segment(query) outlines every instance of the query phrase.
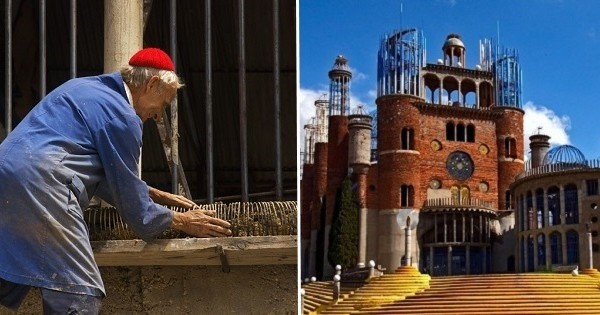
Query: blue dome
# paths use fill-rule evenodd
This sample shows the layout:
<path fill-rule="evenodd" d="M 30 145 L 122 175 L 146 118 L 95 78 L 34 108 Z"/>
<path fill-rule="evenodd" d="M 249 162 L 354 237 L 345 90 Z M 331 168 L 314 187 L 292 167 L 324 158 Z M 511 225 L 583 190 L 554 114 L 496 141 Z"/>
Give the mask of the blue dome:
<path fill-rule="evenodd" d="M 543 165 L 549 164 L 568 163 L 582 164 L 586 161 L 585 157 L 581 151 L 575 147 L 571 145 L 560 145 L 549 150 L 546 154 L 543 161 Z"/>

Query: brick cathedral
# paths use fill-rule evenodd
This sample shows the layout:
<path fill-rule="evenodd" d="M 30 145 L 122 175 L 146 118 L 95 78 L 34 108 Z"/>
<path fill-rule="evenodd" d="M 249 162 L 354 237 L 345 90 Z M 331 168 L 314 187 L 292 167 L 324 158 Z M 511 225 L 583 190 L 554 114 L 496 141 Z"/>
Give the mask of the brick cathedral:
<path fill-rule="evenodd" d="M 515 242 L 514 219 L 510 185 L 524 169 L 523 128 L 523 111 L 521 107 L 521 71 L 516 50 L 504 49 L 486 39 L 479 41 L 479 63 L 469 66 L 466 61 L 466 47 L 458 34 L 449 34 L 441 47 L 440 58 L 433 63 L 427 63 L 423 33 L 416 29 L 404 29 L 390 34 L 381 39 L 378 55 L 376 111 L 369 114 L 359 106 L 351 108 L 349 99 L 352 74 L 345 58 L 338 55 L 329 73 L 330 87 L 328 99 L 315 100 L 315 117 L 306 125 L 301 186 L 301 251 L 302 277 L 315 276 L 319 278 L 331 276 L 334 272 L 327 259 L 329 236 L 333 218 L 336 193 L 345 177 L 351 178 L 360 210 L 358 226 L 359 236 L 358 266 L 364 266 L 370 259 L 390 271 L 405 265 L 416 267 L 422 272 L 434 275 L 476 274 L 515 271 Z"/>

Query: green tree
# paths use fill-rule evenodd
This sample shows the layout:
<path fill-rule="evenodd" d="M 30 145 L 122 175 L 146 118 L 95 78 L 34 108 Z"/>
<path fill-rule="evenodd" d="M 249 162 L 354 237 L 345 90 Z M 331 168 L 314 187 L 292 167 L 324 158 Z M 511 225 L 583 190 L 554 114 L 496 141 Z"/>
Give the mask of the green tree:
<path fill-rule="evenodd" d="M 358 219 L 359 211 L 355 193 L 353 192 L 350 179 L 346 178 L 342 183 L 341 189 L 338 192 L 335 203 L 332 227 L 330 232 L 329 243 L 328 260 L 331 266 L 340 265 L 345 269 L 355 268 L 358 260 Z"/>

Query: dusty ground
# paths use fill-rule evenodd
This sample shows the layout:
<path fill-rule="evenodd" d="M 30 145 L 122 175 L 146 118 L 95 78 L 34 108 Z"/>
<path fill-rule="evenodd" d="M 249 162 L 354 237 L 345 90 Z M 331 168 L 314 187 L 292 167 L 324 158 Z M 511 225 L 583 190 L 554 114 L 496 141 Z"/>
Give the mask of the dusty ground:
<path fill-rule="evenodd" d="M 231 266 L 231 273 L 223 273 L 220 266 L 103 267 L 101 270 L 108 295 L 103 302 L 102 314 L 297 314 L 297 272 L 296 265 L 271 265 L 269 266 Z M 41 298 L 38 290 L 32 290 L 19 310 L 18 314 L 41 314 Z M 0 315 L 12 314 L 5 309 L 0 309 Z"/>

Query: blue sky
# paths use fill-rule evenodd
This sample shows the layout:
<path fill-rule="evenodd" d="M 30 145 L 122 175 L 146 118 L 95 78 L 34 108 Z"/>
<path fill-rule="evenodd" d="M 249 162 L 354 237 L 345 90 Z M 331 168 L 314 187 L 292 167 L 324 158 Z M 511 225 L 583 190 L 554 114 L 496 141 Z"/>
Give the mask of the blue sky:
<path fill-rule="evenodd" d="M 478 41 L 485 38 L 499 39 L 501 46 L 518 49 L 523 76 L 523 96 L 526 138 L 541 126 L 542 132 L 551 136 L 553 144 L 570 144 L 579 148 L 588 159 L 600 158 L 600 1 L 548 0 L 507 0 L 501 1 L 477 0 L 299 0 L 300 90 L 298 96 L 300 129 L 314 113 L 314 101 L 328 90 L 329 79 L 327 75 L 337 55 L 342 54 L 346 57 L 353 72 L 351 87 L 351 105 L 363 104 L 371 109 L 375 109 L 376 59 L 380 37 L 402 27 L 415 27 L 423 31 L 427 46 L 427 62 L 433 63 L 442 56 L 441 47 L 449 33 L 459 33 L 466 47 L 466 68 L 474 68 L 479 61 Z"/>

